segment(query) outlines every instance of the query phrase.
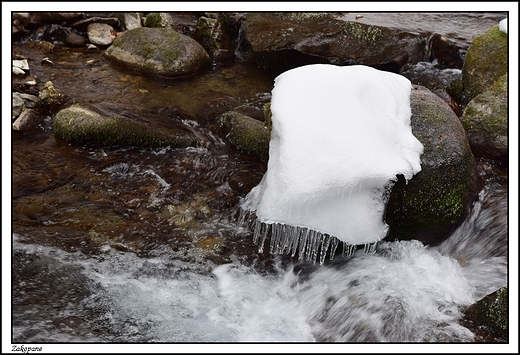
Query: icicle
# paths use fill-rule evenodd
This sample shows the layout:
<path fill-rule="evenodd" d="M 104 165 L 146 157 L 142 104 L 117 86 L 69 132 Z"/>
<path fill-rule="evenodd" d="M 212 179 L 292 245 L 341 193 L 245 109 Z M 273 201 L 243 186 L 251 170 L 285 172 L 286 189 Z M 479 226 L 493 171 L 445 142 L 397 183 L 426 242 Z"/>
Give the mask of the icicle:
<path fill-rule="evenodd" d="M 294 231 L 293 233 L 294 227 L 292 226 L 285 226 L 284 224 L 284 231 L 285 237 L 284 235 L 283 243 L 280 243 L 280 250 L 279 254 L 281 255 L 286 254 L 286 250 L 289 249 L 292 242 L 292 239 L 294 235 Z"/>
<path fill-rule="evenodd" d="M 263 253 L 263 249 L 265 241 L 268 235 L 271 228 L 272 224 L 265 224 L 265 228 L 263 228 L 263 233 L 261 232 L 260 240 L 258 244 L 258 251 L 259 253 Z M 264 224 L 263 222 L 262 224 Z"/>
<path fill-rule="evenodd" d="M 299 227 L 291 227 L 288 231 L 289 237 L 287 241 L 284 246 L 283 254 L 290 254 L 292 249 L 293 245 L 298 242 L 298 239 Z"/>
<path fill-rule="evenodd" d="M 300 237 L 299 245 L 298 250 L 299 257 L 298 258 L 299 261 L 303 260 L 307 242 L 309 231 L 309 229 L 305 227 Z"/>
<path fill-rule="evenodd" d="M 323 242 L 324 235 L 320 232 L 318 232 L 317 231 L 316 236 L 312 250 L 312 254 L 311 258 L 314 264 L 315 263 L 316 263 L 318 255 L 318 251 L 321 246 Z"/>
<path fill-rule="evenodd" d="M 357 245 L 353 244 L 344 245 L 344 256 L 347 257 L 347 258 L 352 256 L 356 250 L 357 249 Z"/>
<path fill-rule="evenodd" d="M 258 244 L 258 240 L 260 235 L 260 233 L 262 226 L 263 223 L 258 220 L 256 220 L 254 230 L 253 239 L 253 243 Z"/>
<path fill-rule="evenodd" d="M 326 257 L 326 254 L 330 244 L 330 241 L 331 237 L 327 234 L 325 234 L 323 240 L 320 253 L 320 265 L 323 265 Z"/>
<path fill-rule="evenodd" d="M 301 238 L 302 228 L 298 226 L 297 228 L 296 226 L 296 230 L 292 245 L 291 246 L 291 257 L 294 257 L 296 254 L 300 239 Z"/>
<path fill-rule="evenodd" d="M 275 224 L 273 227 L 273 232 L 271 237 L 270 246 L 270 252 L 271 254 L 275 254 L 277 252 L 277 248 L 278 242 L 281 236 L 282 227 L 281 229 L 282 224 L 276 223 Z"/>
<path fill-rule="evenodd" d="M 316 235 L 318 232 L 316 230 L 312 229 L 309 235 L 309 239 L 305 256 L 306 256 L 306 260 L 312 260 L 312 254 L 314 247 L 315 249 L 316 238 L 317 236 Z"/>
<path fill-rule="evenodd" d="M 330 256 L 330 260 L 333 260 L 336 252 L 336 250 L 339 244 L 339 240 L 337 238 L 333 237 L 331 241 L 331 247 Z"/>
<path fill-rule="evenodd" d="M 373 254 L 376 252 L 378 241 L 371 243 L 366 243 L 364 246 L 364 254 Z"/>

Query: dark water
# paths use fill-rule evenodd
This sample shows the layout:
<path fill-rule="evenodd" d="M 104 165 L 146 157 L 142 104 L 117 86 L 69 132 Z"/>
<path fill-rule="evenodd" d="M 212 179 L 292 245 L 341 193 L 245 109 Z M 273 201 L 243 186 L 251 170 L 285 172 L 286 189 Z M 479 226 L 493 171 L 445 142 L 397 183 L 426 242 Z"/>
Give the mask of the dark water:
<path fill-rule="evenodd" d="M 29 58 L 31 77 L 42 83 L 50 79 L 66 96 L 67 102 L 89 103 L 105 112 L 165 128 L 182 123 L 197 132 L 200 146 L 180 149 L 141 149 L 129 147 L 101 147 L 68 144 L 53 135 L 51 115 L 30 133 L 11 132 L 12 198 L 12 341 L 17 343 L 104 342 L 225 342 L 255 341 L 308 342 L 458 342 L 495 341 L 461 325 L 462 309 L 507 283 L 507 213 L 508 175 L 482 161 L 480 170 L 489 179 L 473 212 L 457 232 L 437 249 L 414 242 L 384 243 L 374 256 L 357 253 L 354 257 L 320 265 L 258 253 L 250 230 L 237 227 L 234 218 L 239 200 L 262 178 L 266 166 L 254 157 L 242 154 L 228 144 L 217 120 L 218 115 L 237 106 L 251 105 L 251 110 L 261 115 L 261 105 L 269 96 L 274 78 L 249 65 L 237 63 L 226 67 L 214 67 L 202 76 L 179 80 L 157 79 L 118 69 L 104 60 L 101 53 L 57 47 L 50 53 L 43 53 L 37 45 L 14 43 L 13 51 Z M 45 56 L 55 63 L 51 68 L 39 65 Z M 13 87 L 22 88 L 24 80 L 14 80 Z"/>

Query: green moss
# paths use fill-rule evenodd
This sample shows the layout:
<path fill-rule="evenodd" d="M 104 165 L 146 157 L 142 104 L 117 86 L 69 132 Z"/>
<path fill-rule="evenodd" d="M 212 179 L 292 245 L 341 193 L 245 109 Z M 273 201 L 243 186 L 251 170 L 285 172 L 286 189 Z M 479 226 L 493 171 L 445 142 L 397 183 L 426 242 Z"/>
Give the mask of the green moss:
<path fill-rule="evenodd" d="M 479 139 L 484 143 L 493 141 L 500 137 L 506 137 L 508 134 L 508 78 L 507 74 L 501 77 L 491 88 L 483 93 L 476 96 L 468 105 L 465 109 L 461 121 L 467 132 L 474 132 L 479 135 Z"/>
<path fill-rule="evenodd" d="M 498 78 L 507 73 L 508 57 L 507 35 L 499 30 L 499 26 L 497 25 L 475 38 L 468 49 L 462 71 L 464 83 L 464 99 L 466 103 L 479 94 L 489 89 L 495 82 Z"/>
<path fill-rule="evenodd" d="M 378 40 L 382 37 L 383 33 L 382 29 L 378 26 L 368 25 L 356 22 L 348 21 L 350 22 L 345 22 L 343 29 L 346 34 L 353 37 L 358 41 L 362 43 L 372 43 Z"/>
<path fill-rule="evenodd" d="M 495 292 L 485 297 L 472 306 L 469 310 L 470 317 L 472 318 L 480 324 L 490 328 L 490 329 L 507 338 L 508 336 L 509 312 L 508 303 L 509 305 L 508 287 L 503 287 Z"/>
<path fill-rule="evenodd" d="M 147 26 L 145 27 L 158 28 L 162 27 L 162 21 L 161 17 L 159 13 L 151 13 L 146 16 L 145 25 Z"/>
<path fill-rule="evenodd" d="M 303 22 L 320 18 L 327 17 L 329 13 L 317 12 L 291 12 L 289 13 L 278 13 L 277 15 L 282 19 L 301 23 L 302 22 Z"/>
<path fill-rule="evenodd" d="M 110 117 L 102 116 L 94 112 L 81 107 L 78 105 L 74 105 L 69 108 L 62 110 L 55 116 L 53 126 L 55 134 L 69 142 L 84 143 L 89 143 L 110 146 L 115 145 L 149 147 L 156 147 L 165 146 L 182 147 L 197 144 L 194 138 L 183 133 L 175 134 L 175 132 L 166 132 L 149 129 L 146 125 L 133 121 L 116 117 Z"/>
<path fill-rule="evenodd" d="M 222 115 L 220 119 L 221 125 L 225 126 L 229 132 L 226 137 L 233 145 L 241 151 L 251 154 L 257 155 L 263 161 L 267 161 L 269 152 L 269 133 L 262 122 L 234 111 L 230 111 Z"/>
<path fill-rule="evenodd" d="M 269 132 L 270 133 L 272 129 L 272 117 L 271 106 L 271 102 L 267 102 L 269 103 L 264 104 L 263 109 L 265 126 L 266 126 Z"/>

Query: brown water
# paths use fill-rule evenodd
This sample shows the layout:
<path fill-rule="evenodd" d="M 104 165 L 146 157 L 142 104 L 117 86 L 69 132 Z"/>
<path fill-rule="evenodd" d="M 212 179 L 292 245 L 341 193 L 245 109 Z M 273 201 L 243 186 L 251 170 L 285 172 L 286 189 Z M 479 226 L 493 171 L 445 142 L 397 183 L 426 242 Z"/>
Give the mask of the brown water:
<path fill-rule="evenodd" d="M 301 276 L 297 285 L 291 268 L 279 267 L 294 261 L 258 253 L 250 231 L 236 227 L 234 216 L 241 197 L 260 181 L 266 168 L 262 162 L 231 147 L 218 124 L 218 115 L 237 106 L 251 105 L 251 114 L 261 116 L 261 104 L 268 99 L 274 78 L 250 65 L 238 63 L 222 67 L 216 66 L 199 76 L 178 80 L 154 78 L 116 68 L 104 59 L 101 51 L 88 52 L 58 46 L 50 53 L 31 43 L 14 43 L 13 50 L 29 59 L 31 77 L 41 83 L 51 80 L 66 96 L 66 106 L 74 102 L 94 105 L 103 112 L 142 122 L 158 128 L 183 125 L 197 133 L 199 146 L 182 149 L 140 149 L 132 147 L 103 147 L 69 144 L 52 134 L 52 113 L 34 130 L 28 133 L 12 132 L 13 334 L 13 342 L 102 342 L 305 341 L 409 341 L 397 330 L 381 336 L 349 338 L 338 330 L 355 321 L 344 309 L 332 315 L 323 283 L 333 283 L 343 295 L 353 290 L 337 270 L 346 266 L 354 284 L 359 282 L 354 276 L 364 271 L 370 279 L 410 269 L 421 270 L 421 262 L 432 263 L 430 284 L 446 284 L 447 301 L 434 299 L 445 295 L 414 288 L 424 275 L 389 288 L 387 298 L 402 308 L 404 303 L 396 301 L 396 293 L 421 294 L 420 302 L 430 303 L 442 313 L 438 318 L 426 319 L 421 325 L 427 334 L 420 341 L 475 342 L 471 332 L 458 324 L 459 310 L 468 300 L 506 284 L 506 233 L 487 219 L 503 221 L 507 211 L 507 204 L 487 204 L 486 223 L 493 225 L 488 234 L 477 216 L 467 220 L 468 227 L 448 249 L 458 250 L 468 243 L 474 243 L 468 255 L 440 255 L 414 244 L 402 243 L 417 259 L 410 261 L 402 255 L 385 261 L 387 256 L 359 256 L 359 266 L 342 261 L 320 268 L 301 261 L 295 264 Z M 490 195 L 507 199 L 507 173 L 489 179 Z M 324 301 L 315 307 L 333 318 L 306 318 L 306 304 L 320 302 L 322 296 Z M 465 38 L 476 33 L 463 22 L 453 28 Z M 366 328 L 374 318 L 392 317 L 392 314 L 366 314 Z M 482 18 L 469 16 L 467 20 L 479 29 Z M 489 247 L 489 240 L 498 236 L 504 243 Z M 24 87 L 25 79 L 14 79 L 14 89 Z M 387 274 L 369 268 L 375 263 L 388 270 Z M 48 57 L 55 65 L 40 66 L 43 57 Z M 362 297 L 369 299 L 375 294 L 369 286 Z M 459 264 L 481 265 L 474 270 L 461 268 Z M 304 284 L 316 271 L 315 284 Z M 438 26 L 437 22 L 424 23 L 420 26 Z"/>
<path fill-rule="evenodd" d="M 30 59 L 31 77 L 42 82 L 52 80 L 56 88 L 66 95 L 68 104 L 74 102 L 92 104 L 107 114 L 118 115 L 160 128 L 182 123 L 192 127 L 200 139 L 200 146 L 186 149 L 143 150 L 130 147 L 100 147 L 69 145 L 52 133 L 52 118 L 48 117 L 36 130 L 25 134 L 13 131 L 13 232 L 29 236 L 30 241 L 66 247 L 95 250 L 105 243 L 115 243 L 126 249 L 143 252 L 161 240 L 178 249 L 182 243 L 193 244 L 215 236 L 210 231 L 190 237 L 186 236 L 187 227 L 196 229 L 197 224 L 228 218 L 242 193 L 231 189 L 228 182 L 231 176 L 245 185 L 255 185 L 263 175 L 264 164 L 252 157 L 242 155 L 227 144 L 218 124 L 218 115 L 240 105 L 254 104 L 270 92 L 272 79 L 260 74 L 253 66 L 239 65 L 211 70 L 204 75 L 183 80 L 167 80 L 152 78 L 115 68 L 102 57 L 102 53 L 58 47 L 51 53 L 42 53 L 29 44 L 18 44 L 13 48 Z M 38 65 L 44 56 L 55 63 L 51 68 Z M 182 220 L 177 220 L 180 211 L 185 215 Z"/>

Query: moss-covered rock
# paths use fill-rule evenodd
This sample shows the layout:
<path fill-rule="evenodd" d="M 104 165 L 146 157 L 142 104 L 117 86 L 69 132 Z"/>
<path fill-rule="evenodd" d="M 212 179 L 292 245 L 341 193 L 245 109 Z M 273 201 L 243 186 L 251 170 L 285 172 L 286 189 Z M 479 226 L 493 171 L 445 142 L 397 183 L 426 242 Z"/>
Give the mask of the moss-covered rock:
<path fill-rule="evenodd" d="M 170 28 L 154 28 L 142 27 L 124 32 L 121 36 L 117 37 L 112 44 L 105 52 L 105 56 L 110 60 L 123 66 L 150 74 L 168 77 L 179 77 L 188 76 L 207 68 L 210 62 L 209 55 L 197 41 Z"/>
<path fill-rule="evenodd" d="M 386 239 L 391 240 L 398 239 L 402 240 L 416 239 L 428 244 L 437 244 L 446 238 L 462 221 L 469 211 L 481 187 L 476 167 L 476 163 L 461 123 L 449 106 L 440 98 L 424 87 L 414 85 L 410 99 L 412 112 L 411 123 L 413 135 L 424 145 L 424 151 L 421 157 L 421 170 L 407 184 L 403 177 L 394 185 L 387 206 L 386 221 L 390 228 L 389 234 Z"/>
<path fill-rule="evenodd" d="M 506 73 L 490 89 L 474 97 L 466 107 L 462 116 L 461 121 L 465 129 L 472 149 L 475 156 L 504 161 L 508 161 L 508 77 Z"/>
<path fill-rule="evenodd" d="M 141 123 L 118 117 L 110 117 L 104 116 L 88 108 L 83 107 L 79 105 L 74 105 L 58 112 L 55 116 L 53 126 L 55 134 L 68 142 L 85 143 L 108 146 L 122 146 L 155 147 L 163 146 L 180 147 L 192 146 L 197 144 L 197 139 L 190 133 L 180 130 L 154 130 Z"/>
<path fill-rule="evenodd" d="M 483 327 L 490 331 L 495 333 L 506 340 L 509 338 L 509 306 L 508 287 L 503 287 L 480 300 L 468 308 L 465 313 L 465 318 L 472 322 L 474 326 Z"/>
<path fill-rule="evenodd" d="M 229 111 L 220 116 L 220 122 L 221 125 L 227 133 L 226 137 L 233 146 L 246 153 L 257 155 L 263 161 L 267 161 L 269 153 L 269 145 L 270 135 L 268 130 L 264 123 L 260 121 L 235 111 Z"/>
<path fill-rule="evenodd" d="M 474 38 L 467 52 L 462 71 L 464 86 L 464 93 L 463 102 L 467 104 L 471 99 L 487 90 L 501 77 L 507 73 L 508 63 L 508 41 L 507 34 L 499 30 L 499 26 L 496 25 L 484 33 Z"/>
<path fill-rule="evenodd" d="M 318 63 L 327 63 L 340 65 L 359 64 L 369 65 L 378 68 L 396 72 L 407 62 L 415 63 L 424 57 L 424 43 L 418 34 L 387 27 L 366 24 L 354 21 L 348 21 L 337 18 L 331 13 L 247 13 L 242 17 L 239 42 L 239 50 L 242 56 L 256 62 L 261 68 L 272 69 L 280 72 L 303 65 Z"/>
<path fill-rule="evenodd" d="M 173 19 L 169 13 L 160 13 L 154 12 L 146 15 L 144 19 L 144 26 L 146 27 L 157 28 L 172 28 L 176 25 Z"/>

